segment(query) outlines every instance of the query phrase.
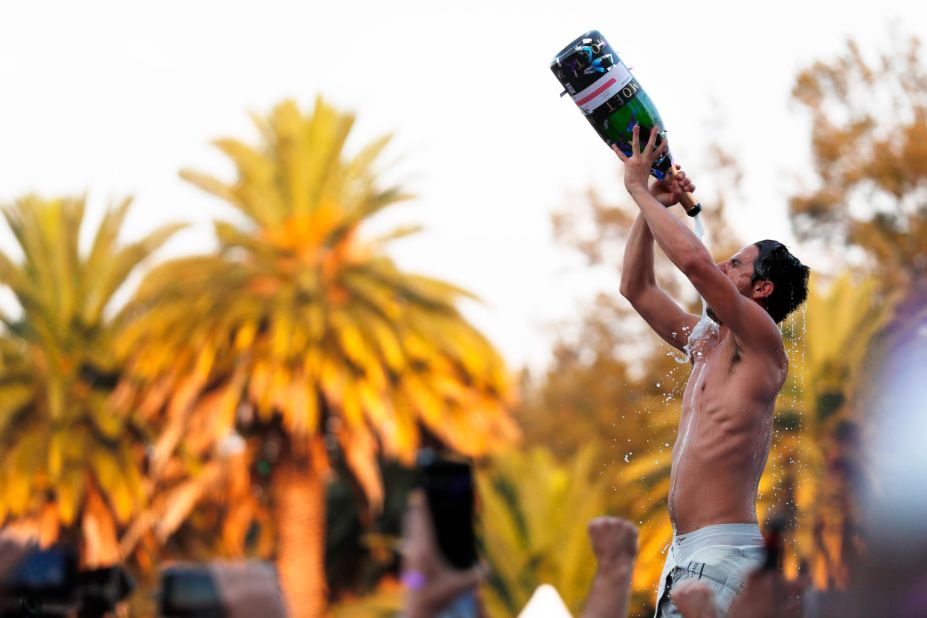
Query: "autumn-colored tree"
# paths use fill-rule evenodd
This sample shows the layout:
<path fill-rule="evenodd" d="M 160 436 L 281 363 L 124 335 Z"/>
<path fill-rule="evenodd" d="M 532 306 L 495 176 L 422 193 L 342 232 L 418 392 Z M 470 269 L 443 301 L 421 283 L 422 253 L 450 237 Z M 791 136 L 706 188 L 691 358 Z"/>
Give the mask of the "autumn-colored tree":
<path fill-rule="evenodd" d="M 164 226 L 132 244 L 118 241 L 131 200 L 108 209 L 93 235 L 89 251 L 80 251 L 79 242 L 84 222 L 85 202 L 84 198 L 46 199 L 30 196 L 3 207 L 3 214 L 18 246 L 20 260 L 0 251 L 0 284 L 11 290 L 18 307 L 10 314 L 0 312 L 3 329 L 0 333 L 0 523 L 10 530 L 36 538 L 44 545 L 60 540 L 79 548 L 82 563 L 89 567 L 111 564 L 119 560 L 119 533 L 145 505 L 146 492 L 143 483 L 144 451 L 149 433 L 136 414 L 120 412 L 112 403 L 111 394 L 122 373 L 115 354 L 115 340 L 128 316 L 113 306 L 114 297 L 145 259 L 180 228 L 176 225 Z"/>
<path fill-rule="evenodd" d="M 879 50 L 867 50 L 852 38 L 835 58 L 810 64 L 797 75 L 792 95 L 812 119 L 811 146 L 813 161 L 811 183 L 789 199 L 790 213 L 797 236 L 829 250 L 835 262 L 859 268 L 871 276 L 854 291 L 852 278 L 845 275 L 834 282 L 829 299 L 808 302 L 807 366 L 803 380 L 803 421 L 815 427 L 809 431 L 826 449 L 811 478 L 818 481 L 804 502 L 812 513 L 798 512 L 816 523 L 803 526 L 805 551 L 813 547 L 812 570 L 819 585 L 846 584 L 846 558 L 852 558 L 856 521 L 852 507 L 852 495 L 860 462 L 849 457 L 872 412 L 865 392 L 885 344 L 903 334 L 922 316 L 927 289 L 927 68 L 923 63 L 921 40 L 892 28 L 889 42 Z M 824 316 L 814 316 L 815 304 Z"/>
<path fill-rule="evenodd" d="M 854 39 L 847 40 L 845 51 L 829 62 L 816 61 L 797 75 L 792 96 L 812 118 L 811 146 L 813 161 L 811 187 L 790 198 L 790 212 L 797 236 L 838 248 L 841 263 L 854 254 L 846 248 L 862 249 L 867 263 L 889 287 L 917 288 L 921 294 L 927 283 L 927 90 L 927 67 L 923 66 L 921 42 L 915 37 L 893 32 L 887 51 L 869 57 Z"/>
<path fill-rule="evenodd" d="M 197 172 L 185 171 L 183 177 L 228 203 L 238 216 L 235 223 L 216 221 L 219 254 L 180 259 L 160 266 L 145 279 L 134 302 L 145 317 L 132 326 L 123 340 L 134 381 L 127 383 L 126 398 L 162 420 L 165 428 L 153 454 L 154 475 L 175 459 L 210 460 L 219 444 L 238 428 L 247 440 L 249 459 L 265 467 L 270 489 L 264 502 L 273 512 L 277 563 L 290 610 L 295 617 L 322 616 L 326 602 L 323 571 L 325 478 L 333 455 L 341 459 L 373 509 L 383 500 L 376 458 L 380 454 L 409 463 L 424 434 L 462 453 L 479 454 L 516 436 L 516 429 L 505 408 L 510 392 L 508 370 L 491 344 L 456 310 L 457 301 L 470 295 L 449 283 L 401 271 L 385 253 L 386 242 L 411 230 L 373 239 L 361 236 L 365 225 L 377 212 L 410 197 L 395 187 L 381 187 L 375 166 L 390 138 L 380 138 L 350 157 L 343 151 L 355 118 L 318 99 L 312 112 L 304 116 L 293 102 L 280 103 L 269 116 L 255 118 L 262 139 L 255 147 L 230 138 L 215 143 L 235 166 L 237 176 L 229 183 Z M 247 526 L 236 529 L 242 540 Z"/>
<path fill-rule="evenodd" d="M 853 490 L 863 474 L 861 431 L 858 425 L 861 392 L 867 385 L 866 377 L 874 365 L 873 346 L 892 316 L 893 298 L 882 291 L 876 280 L 846 272 L 828 282 L 820 275 L 812 276 L 807 305 L 785 323 L 784 332 L 790 363 L 789 377 L 777 403 L 773 447 L 760 487 L 759 516 L 775 512 L 789 522 L 786 568 L 793 575 L 801 562 L 807 566 L 815 584 L 821 588 L 843 587 L 848 583 L 848 569 L 863 549 Z"/>

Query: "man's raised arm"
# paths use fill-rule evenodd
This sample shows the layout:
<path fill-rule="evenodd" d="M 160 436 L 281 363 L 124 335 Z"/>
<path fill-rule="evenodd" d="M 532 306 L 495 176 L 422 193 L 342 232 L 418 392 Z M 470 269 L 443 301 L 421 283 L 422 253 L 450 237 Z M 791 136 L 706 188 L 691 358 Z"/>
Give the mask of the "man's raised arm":
<path fill-rule="evenodd" d="M 647 186 L 649 171 L 654 162 L 667 148 L 667 141 L 654 149 L 654 138 L 658 131 L 651 131 L 651 136 L 643 152 L 639 147 L 639 128 L 635 125 L 632 138 L 632 156 L 628 157 L 616 149 L 617 154 L 624 164 L 625 186 L 638 207 L 653 237 L 667 256 L 687 277 L 719 318 L 748 347 L 775 349 L 781 348 L 781 337 L 774 322 L 759 304 L 743 296 L 731 280 L 716 266 L 708 250 L 688 227 L 667 211 L 651 193 Z"/>
<path fill-rule="evenodd" d="M 697 316 L 685 312 L 657 285 L 654 272 L 654 238 L 643 216 L 639 215 L 632 226 L 625 250 L 621 277 L 620 292 L 632 305 L 657 334 L 673 346 L 681 350 L 688 343 L 688 337 L 698 320 Z"/>

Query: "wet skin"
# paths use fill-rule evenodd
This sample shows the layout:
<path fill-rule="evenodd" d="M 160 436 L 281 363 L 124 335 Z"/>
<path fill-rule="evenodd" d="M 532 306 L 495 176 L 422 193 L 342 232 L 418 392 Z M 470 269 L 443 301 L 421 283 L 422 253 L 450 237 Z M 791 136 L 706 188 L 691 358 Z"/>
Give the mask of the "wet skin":
<path fill-rule="evenodd" d="M 693 368 L 683 395 L 681 415 L 672 460 L 669 512 L 677 534 L 683 534 L 710 525 L 725 523 L 756 523 L 755 505 L 758 483 L 768 457 L 775 399 L 787 375 L 787 362 L 783 345 L 757 350 L 742 344 L 731 330 L 719 322 L 715 312 L 709 308 L 710 323 L 698 326 L 699 316 L 688 314 L 681 315 L 682 325 L 671 343 L 681 348 L 688 344 Z M 751 244 L 717 267 L 745 298 L 752 298 L 751 278 L 758 249 Z M 771 319 L 758 313 L 757 319 Z"/>
<path fill-rule="evenodd" d="M 758 483 L 768 457 L 775 399 L 786 375 L 787 363 L 783 352 L 778 361 L 769 354 L 756 353 L 740 345 L 732 332 L 722 325 L 719 329 L 709 329 L 691 345 L 693 368 L 684 392 L 678 434 L 673 449 L 669 511 L 677 533 L 682 534 L 713 524 L 757 522 L 755 506 Z"/>

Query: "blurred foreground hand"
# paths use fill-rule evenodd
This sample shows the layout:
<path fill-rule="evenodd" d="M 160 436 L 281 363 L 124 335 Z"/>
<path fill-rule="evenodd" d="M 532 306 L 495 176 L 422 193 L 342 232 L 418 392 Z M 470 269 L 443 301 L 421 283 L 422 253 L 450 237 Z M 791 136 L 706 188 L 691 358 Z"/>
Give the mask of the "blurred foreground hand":
<path fill-rule="evenodd" d="M 445 562 L 439 551 L 426 499 L 422 491 L 416 490 L 410 494 L 403 523 L 402 556 L 402 581 L 406 589 L 404 617 L 409 618 L 432 618 L 463 594 L 475 590 L 484 577 L 484 567 L 480 565 L 464 571 L 454 569 Z"/>
<path fill-rule="evenodd" d="M 588 530 L 593 551 L 597 560 L 597 571 L 583 613 L 583 618 L 610 618 L 627 615 L 632 572 L 637 555 L 637 527 L 627 520 L 615 517 L 603 516 L 594 519 L 589 523 Z"/>
<path fill-rule="evenodd" d="M 684 618 L 718 618 L 718 613 L 714 601 L 714 593 L 711 587 L 703 582 L 696 580 L 684 580 L 671 590 L 671 599 Z"/>
<path fill-rule="evenodd" d="M 759 570 L 750 574 L 745 583 L 743 591 L 733 601 L 728 618 L 801 618 L 803 614 L 803 595 L 808 586 L 806 578 L 801 577 L 795 580 L 786 580 L 781 573 L 775 571 Z"/>

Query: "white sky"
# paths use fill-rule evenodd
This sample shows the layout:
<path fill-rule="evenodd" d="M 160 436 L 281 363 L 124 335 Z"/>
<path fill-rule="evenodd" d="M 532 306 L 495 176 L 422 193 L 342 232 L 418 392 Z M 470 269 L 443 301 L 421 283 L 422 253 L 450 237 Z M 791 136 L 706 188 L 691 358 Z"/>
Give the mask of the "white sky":
<path fill-rule="evenodd" d="M 392 254 L 404 268 L 441 277 L 476 292 L 486 303 L 466 306 L 466 313 L 496 344 L 514 367 L 545 364 L 556 324 L 574 320 L 595 291 L 616 284 L 583 266 L 578 256 L 553 244 L 549 214 L 570 204 L 572 194 L 592 185 L 616 199 L 622 195 L 618 164 L 570 100 L 557 98 L 561 88 L 547 67 L 554 54 L 582 32 L 596 28 L 604 34 L 656 103 L 670 132 L 674 155 L 703 186 L 710 186 L 712 172 L 691 159 L 712 140 L 708 127 L 722 115 L 725 141 L 746 168 L 747 202 L 733 206 L 733 221 L 746 241 L 771 236 L 791 241 L 784 203 L 808 157 L 808 122 L 788 100 L 792 81 L 799 67 L 840 52 L 848 35 L 870 46 L 886 40 L 890 20 L 927 39 L 927 3 L 889 0 L 861 3 L 831 1 L 598 3 L 532 1 L 417 2 L 173 1 L 34 1 L 0 3 L 0 203 L 32 191 L 47 196 L 88 192 L 95 220 L 108 200 L 132 193 L 137 197 L 127 230 L 134 237 L 173 219 L 195 223 L 167 248 L 171 256 L 210 248 L 209 217 L 228 213 L 219 202 L 180 180 L 176 172 L 184 166 L 228 177 L 230 166 L 208 142 L 217 137 L 253 138 L 248 111 L 265 112 L 287 96 L 309 109 L 317 93 L 359 115 L 351 143 L 354 148 L 386 132 L 396 132 L 389 178 L 400 180 L 420 198 L 396 209 L 379 226 L 422 222 L 427 231 L 394 245 Z M 0 248 L 10 248 L 9 232 L 0 229 Z"/>

